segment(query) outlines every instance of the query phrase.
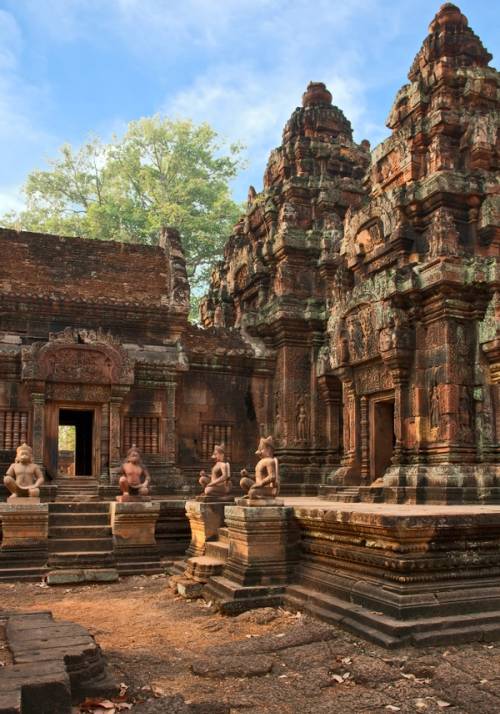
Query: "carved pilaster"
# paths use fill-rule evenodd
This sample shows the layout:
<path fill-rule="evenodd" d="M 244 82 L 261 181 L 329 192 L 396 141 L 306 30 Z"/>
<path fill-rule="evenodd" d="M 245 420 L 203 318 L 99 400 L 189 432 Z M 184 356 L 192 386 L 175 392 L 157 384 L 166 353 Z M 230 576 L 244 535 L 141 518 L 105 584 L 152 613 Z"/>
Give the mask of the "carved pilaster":
<path fill-rule="evenodd" d="M 166 407 L 165 430 L 165 446 L 166 458 L 169 463 L 175 463 L 176 443 L 175 430 L 175 420 L 176 406 L 175 402 L 176 388 L 176 381 L 170 381 L 166 387 Z"/>
<path fill-rule="evenodd" d="M 34 462 L 40 465 L 44 464 L 44 429 L 45 407 L 45 394 L 40 392 L 35 392 L 31 394 L 32 402 L 32 440 L 33 458 Z"/>
<path fill-rule="evenodd" d="M 120 466 L 121 458 L 121 408 L 123 400 L 123 396 L 114 394 L 111 397 L 109 407 L 109 459 L 110 469 L 116 468 Z"/>
<path fill-rule="evenodd" d="M 109 436 L 110 410 L 109 403 L 104 403 L 101 408 L 101 466 L 99 479 L 101 483 L 108 483 L 110 479 L 109 467 L 110 463 L 110 456 L 109 452 L 110 442 Z"/>
<path fill-rule="evenodd" d="M 360 423 L 361 445 L 361 476 L 364 481 L 368 481 L 370 468 L 369 457 L 369 433 L 368 410 L 368 399 L 365 395 L 360 398 Z"/>

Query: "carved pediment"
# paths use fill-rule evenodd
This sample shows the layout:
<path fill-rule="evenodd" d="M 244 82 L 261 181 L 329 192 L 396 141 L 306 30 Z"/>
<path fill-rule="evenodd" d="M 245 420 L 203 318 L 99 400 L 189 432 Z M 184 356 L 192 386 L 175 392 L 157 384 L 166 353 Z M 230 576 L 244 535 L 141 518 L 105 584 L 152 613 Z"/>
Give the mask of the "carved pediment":
<path fill-rule="evenodd" d="M 110 334 L 100 330 L 78 330 L 67 328 L 59 333 L 50 333 L 48 342 L 33 344 L 22 349 L 22 379 L 55 382 L 92 384 L 132 384 L 134 380 L 134 364 L 117 339 Z"/>

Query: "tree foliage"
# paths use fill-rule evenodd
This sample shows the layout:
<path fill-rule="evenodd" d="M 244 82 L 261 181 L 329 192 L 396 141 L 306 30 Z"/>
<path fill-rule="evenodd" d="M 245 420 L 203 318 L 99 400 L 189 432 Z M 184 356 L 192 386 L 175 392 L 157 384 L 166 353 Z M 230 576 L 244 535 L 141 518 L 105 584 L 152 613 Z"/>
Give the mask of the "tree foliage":
<path fill-rule="evenodd" d="M 207 124 L 196 125 L 188 120 L 173 120 L 157 115 L 130 123 L 125 134 L 107 144 L 95 137 L 76 150 L 69 145 L 62 146 L 58 157 L 49 161 L 49 170 L 36 170 L 29 174 L 23 190 L 26 197 L 26 209 L 17 214 L 12 213 L 5 215 L 2 224 L 19 229 L 78 236 L 94 239 L 154 244 L 158 241 L 160 228 L 165 225 L 173 226 L 180 230 L 186 255 L 188 272 L 195 296 L 206 281 L 213 264 L 221 255 L 223 245 L 241 209 L 232 199 L 229 184 L 241 166 L 241 145 L 221 145 L 215 131 Z"/>

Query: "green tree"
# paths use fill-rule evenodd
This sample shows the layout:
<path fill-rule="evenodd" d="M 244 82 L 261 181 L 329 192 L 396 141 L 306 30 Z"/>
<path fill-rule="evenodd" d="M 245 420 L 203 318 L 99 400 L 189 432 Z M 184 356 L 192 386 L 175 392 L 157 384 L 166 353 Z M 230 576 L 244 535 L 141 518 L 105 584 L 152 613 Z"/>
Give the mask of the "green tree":
<path fill-rule="evenodd" d="M 95 239 L 156 244 L 160 229 L 164 224 L 174 226 L 181 232 L 194 301 L 206 283 L 214 262 L 220 258 L 224 243 L 242 208 L 232 200 L 229 184 L 241 167 L 241 145 L 220 143 L 216 132 L 207 124 L 196 125 L 188 120 L 173 120 L 157 115 L 131 122 L 123 137 L 114 137 L 109 145 L 95 137 L 76 150 L 69 145 L 62 146 L 58 158 L 49 161 L 49 170 L 30 173 L 23 190 L 26 197 L 26 209 L 17 214 L 11 213 L 4 216 L 2 224 L 19 229 L 85 237 Z"/>

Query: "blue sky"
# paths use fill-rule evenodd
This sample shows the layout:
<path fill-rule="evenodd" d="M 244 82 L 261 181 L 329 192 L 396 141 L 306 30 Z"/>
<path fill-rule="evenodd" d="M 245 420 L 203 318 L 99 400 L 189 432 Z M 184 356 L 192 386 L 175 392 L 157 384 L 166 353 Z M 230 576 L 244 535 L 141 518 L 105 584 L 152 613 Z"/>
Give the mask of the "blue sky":
<path fill-rule="evenodd" d="M 233 185 L 236 200 L 244 199 L 250 182 L 260 190 L 268 152 L 280 142 L 282 128 L 310 80 L 326 82 L 336 103 L 351 120 L 357 141 L 367 137 L 375 145 L 388 134 L 384 123 L 397 89 L 405 82 L 408 70 L 440 2 L 419 0 L 0 0 L 0 212 L 21 207 L 19 188 L 30 170 L 42 167 L 64 141 L 77 145 L 94 132 L 107 139 L 124 130 L 128 121 L 159 112 L 206 122 L 230 140 L 241 140 L 246 146 L 247 168 Z M 498 0 L 467 0 L 459 4 L 473 29 L 494 56 L 492 64 L 498 66 L 500 31 Z"/>

